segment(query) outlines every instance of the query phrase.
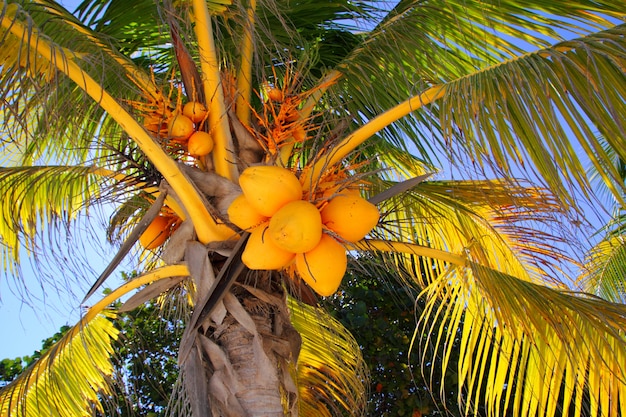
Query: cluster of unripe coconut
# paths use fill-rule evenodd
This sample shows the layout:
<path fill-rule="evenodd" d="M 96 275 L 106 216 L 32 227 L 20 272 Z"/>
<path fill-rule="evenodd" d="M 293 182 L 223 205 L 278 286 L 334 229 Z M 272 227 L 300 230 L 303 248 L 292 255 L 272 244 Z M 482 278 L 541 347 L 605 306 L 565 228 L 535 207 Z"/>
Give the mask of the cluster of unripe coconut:
<path fill-rule="evenodd" d="M 244 170 L 238 180 L 243 193 L 233 201 L 228 210 L 229 220 L 241 229 L 249 231 L 250 235 L 242 256 L 242 262 L 249 268 L 255 270 L 278 270 L 293 266 L 298 274 L 314 291 L 323 296 L 328 296 L 336 291 L 346 271 L 347 265 L 347 255 L 343 242 L 356 242 L 364 238 L 378 223 L 379 213 L 376 207 L 361 197 L 357 190 L 342 192 L 326 197 L 315 203 L 303 199 L 303 189 L 300 181 L 292 171 L 276 166 L 253 166 Z"/>

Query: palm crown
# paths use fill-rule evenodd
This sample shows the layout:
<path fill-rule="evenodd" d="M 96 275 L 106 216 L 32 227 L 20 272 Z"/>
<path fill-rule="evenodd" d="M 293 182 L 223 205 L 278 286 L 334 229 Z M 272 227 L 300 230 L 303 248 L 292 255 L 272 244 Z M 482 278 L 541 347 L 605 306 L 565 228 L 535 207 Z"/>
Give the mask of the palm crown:
<path fill-rule="evenodd" d="M 624 378 L 626 312 L 623 305 L 568 291 L 561 272 L 575 264 L 559 230 L 579 217 L 583 202 L 597 198 L 584 166 L 588 161 L 619 207 L 623 205 L 624 183 L 618 160 L 626 160 L 624 122 L 626 46 L 623 7 L 615 2 L 503 2 L 401 1 L 390 8 L 381 3 L 253 1 L 105 2 L 84 1 L 73 16 L 54 1 L 1 2 L 0 61 L 4 157 L 0 180 L 3 196 L 0 233 L 5 270 L 17 274 L 24 253 L 51 242 L 55 224 L 72 224 L 79 212 L 106 201 L 115 202 L 108 237 L 127 241 L 87 295 L 91 296 L 142 235 L 144 273 L 95 303 L 67 336 L 24 375 L 1 391 L 3 415 L 21 415 L 36 407 L 41 414 L 83 415 L 94 406 L 110 372 L 111 343 L 115 338 L 113 301 L 141 287 L 122 308 L 131 309 L 150 299 L 170 295 L 190 307 L 179 357 L 182 378 L 173 395 L 171 414 L 270 415 L 329 415 L 358 410 L 363 401 L 363 376 L 354 340 L 319 308 L 315 294 L 332 295 L 344 273 L 346 253 L 358 261 L 360 251 L 379 251 L 401 281 L 420 284 L 426 307 L 416 323 L 425 350 L 443 351 L 443 368 L 455 337 L 460 337 L 459 402 L 463 407 L 483 397 L 493 414 L 554 415 L 560 407 L 576 414 L 618 415 L 626 397 Z M 601 242 L 594 250 L 587 282 L 611 267 L 612 276 L 621 276 L 624 256 L 609 256 Z M 349 208 L 323 211 L 343 197 L 364 208 L 353 222 L 343 216 Z M 207 108 L 180 128 L 186 102 Z M 435 171 L 447 165 L 464 180 L 446 179 Z M 312 244 L 286 233 L 312 229 Z M 285 194 L 285 188 L 296 191 L 277 207 L 266 208 Z M 188 138 L 195 131 L 205 133 L 201 147 Z M 374 222 L 352 237 L 353 228 L 375 217 Z M 166 243 L 144 238 L 156 228 Z M 300 205 L 281 217 L 281 210 L 294 201 Z M 233 208 L 243 189 L 245 208 Z M 307 209 L 312 216 L 293 225 Z M 250 176 L 271 167 L 259 180 Z"/>

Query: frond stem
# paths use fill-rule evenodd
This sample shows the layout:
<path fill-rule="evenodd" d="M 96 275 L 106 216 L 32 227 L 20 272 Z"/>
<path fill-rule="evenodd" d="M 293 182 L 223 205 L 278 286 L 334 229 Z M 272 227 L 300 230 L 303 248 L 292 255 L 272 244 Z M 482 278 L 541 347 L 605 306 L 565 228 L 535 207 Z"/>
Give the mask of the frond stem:
<path fill-rule="evenodd" d="M 213 33 L 211 17 L 205 0 L 193 0 L 193 19 L 195 19 L 195 31 L 199 49 L 203 88 L 206 97 L 209 102 L 209 117 L 210 131 L 213 137 L 215 144 L 213 151 L 213 159 L 217 174 L 236 182 L 238 175 L 237 168 L 234 159 L 236 155 L 230 130 L 227 114 L 221 77 Z"/>
<path fill-rule="evenodd" d="M 327 154 L 316 162 L 311 169 L 305 173 L 306 176 L 303 182 L 303 186 L 308 189 L 311 185 L 316 183 L 324 170 L 336 164 L 366 140 L 375 134 L 396 121 L 444 96 L 446 90 L 444 85 L 436 85 L 431 87 L 419 94 L 411 97 L 405 101 L 379 115 L 362 126 L 347 136 Z"/>
<path fill-rule="evenodd" d="M 123 296 L 136 289 L 152 282 L 167 278 L 179 276 L 189 276 L 189 270 L 187 266 L 183 264 L 177 265 L 170 265 L 159 268 L 139 276 L 120 286 L 91 307 L 84 316 L 81 321 L 85 323 L 91 320 L 109 306 Z"/>
<path fill-rule="evenodd" d="M 205 206 L 199 193 L 194 186 L 183 174 L 175 161 L 171 159 L 137 121 L 133 116 L 129 113 L 96 81 L 68 56 L 61 54 L 46 40 L 40 36 L 27 36 L 29 30 L 20 22 L 5 18 L 0 22 L 4 28 L 10 30 L 14 35 L 28 43 L 30 48 L 38 53 L 71 79 L 100 105 L 126 132 L 137 144 L 177 193 L 193 221 L 194 226 L 201 242 L 205 243 L 222 240 L 226 237 L 219 229 Z"/>
<path fill-rule="evenodd" d="M 425 246 L 403 242 L 382 240 L 366 239 L 352 244 L 348 244 L 348 249 L 354 249 L 364 251 L 368 251 L 373 250 L 385 252 L 396 252 L 436 259 L 459 266 L 465 266 L 467 261 L 466 257 L 437 249 Z"/>
<path fill-rule="evenodd" d="M 252 64 L 254 48 L 253 37 L 255 18 L 256 4 L 256 0 L 250 0 L 247 12 L 247 20 L 244 28 L 241 51 L 241 60 L 237 78 L 236 114 L 239 119 L 245 126 L 249 126 L 250 122 L 250 103 L 252 91 Z"/>

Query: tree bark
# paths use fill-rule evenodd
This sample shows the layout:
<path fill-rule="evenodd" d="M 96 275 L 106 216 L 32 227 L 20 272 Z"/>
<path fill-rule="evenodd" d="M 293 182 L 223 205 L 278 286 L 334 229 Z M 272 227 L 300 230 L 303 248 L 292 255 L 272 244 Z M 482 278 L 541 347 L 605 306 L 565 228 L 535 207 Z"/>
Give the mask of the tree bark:
<path fill-rule="evenodd" d="M 275 272 L 246 270 L 212 313 L 193 331 L 186 332 L 181 341 L 181 352 L 179 360 L 183 382 L 194 417 L 272 417 L 297 416 L 297 389 L 292 377 L 296 365 L 301 343 L 300 335 L 291 325 L 284 291 L 279 278 Z M 202 299 L 215 279 L 207 251 L 196 244 L 192 244 L 186 255 L 197 289 L 196 300 Z"/>

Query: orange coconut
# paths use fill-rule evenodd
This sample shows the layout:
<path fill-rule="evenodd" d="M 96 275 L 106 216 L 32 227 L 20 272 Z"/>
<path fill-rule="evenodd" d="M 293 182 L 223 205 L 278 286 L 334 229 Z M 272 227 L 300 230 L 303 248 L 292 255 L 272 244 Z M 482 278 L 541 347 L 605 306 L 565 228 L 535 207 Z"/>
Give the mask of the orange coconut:
<path fill-rule="evenodd" d="M 249 268 L 253 270 L 278 270 L 289 264 L 294 258 L 296 254 L 284 250 L 276 246 L 267 236 L 267 231 L 268 225 L 267 222 L 252 230 L 247 242 L 244 250 L 241 256 L 242 262 Z"/>
<path fill-rule="evenodd" d="M 241 194 L 234 199 L 227 210 L 228 217 L 231 222 L 243 230 L 249 230 L 269 220 L 268 217 L 262 215 L 251 206 L 244 194 Z"/>
<path fill-rule="evenodd" d="M 332 237 L 324 233 L 319 243 L 314 249 L 305 253 L 296 254 L 295 261 L 296 270 L 305 282 L 317 293 L 322 296 L 330 296 L 336 292 L 347 269 L 347 256 L 345 248 L 337 241 Z"/>
<path fill-rule="evenodd" d="M 282 249 L 296 253 L 306 252 L 314 248 L 320 241 L 322 234 L 322 223 L 320 213 L 316 206 L 307 201 L 302 200 L 298 200 L 286 204 L 275 213 L 271 218 L 269 222 L 268 236 L 274 243 Z"/>
<path fill-rule="evenodd" d="M 340 194 L 335 197 L 322 209 L 321 214 L 323 224 L 348 242 L 356 242 L 364 238 L 376 225 L 379 219 L 379 212 L 376 206 L 361 197 L 354 195 L 344 195 Z"/>
<path fill-rule="evenodd" d="M 146 249 L 150 250 L 161 246 L 170 235 L 172 221 L 172 217 L 162 216 L 157 216 L 139 238 L 140 244 Z"/>
<path fill-rule="evenodd" d="M 212 151 L 214 144 L 213 140 L 210 134 L 202 131 L 196 131 L 189 137 L 187 145 L 189 154 L 196 156 L 203 156 L 208 155 Z"/>
<path fill-rule="evenodd" d="M 284 98 L 284 96 L 282 90 L 274 87 L 269 89 L 267 94 L 269 99 L 272 101 L 277 102 L 282 102 Z"/>
<path fill-rule="evenodd" d="M 208 111 L 205 105 L 199 102 L 193 101 L 186 103 L 183 107 L 182 113 L 191 120 L 195 123 L 199 123 L 205 118 Z"/>
<path fill-rule="evenodd" d="M 174 140 L 179 141 L 185 141 L 191 136 L 194 131 L 194 125 L 192 120 L 186 116 L 182 114 L 177 114 L 171 118 L 168 122 L 168 129 L 169 137 Z"/>
<path fill-rule="evenodd" d="M 282 167 L 261 165 L 248 167 L 241 174 L 239 178 L 239 183 L 242 190 L 251 205 L 261 214 L 265 216 L 270 217 L 286 204 L 293 201 L 302 199 L 302 186 L 294 173 L 287 169 Z"/>

